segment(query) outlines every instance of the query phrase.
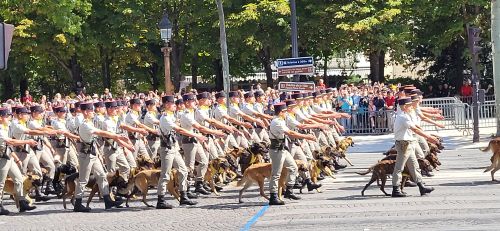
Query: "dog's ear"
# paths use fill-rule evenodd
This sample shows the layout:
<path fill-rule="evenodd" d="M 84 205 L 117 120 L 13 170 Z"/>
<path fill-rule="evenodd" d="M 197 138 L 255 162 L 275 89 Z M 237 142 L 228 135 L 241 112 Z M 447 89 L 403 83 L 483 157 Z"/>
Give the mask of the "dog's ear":
<path fill-rule="evenodd" d="M 116 170 L 115 175 L 116 176 L 120 176 L 120 174 L 119 170 Z"/>

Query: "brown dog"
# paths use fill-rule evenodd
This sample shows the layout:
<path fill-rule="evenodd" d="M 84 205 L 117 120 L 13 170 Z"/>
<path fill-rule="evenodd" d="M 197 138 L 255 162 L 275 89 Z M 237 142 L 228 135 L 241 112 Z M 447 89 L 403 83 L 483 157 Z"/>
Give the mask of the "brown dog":
<path fill-rule="evenodd" d="M 492 181 L 496 181 L 494 177 L 494 175 L 500 168 L 500 138 L 495 138 L 491 140 L 490 141 L 488 145 L 489 146 L 484 149 L 480 149 L 482 150 L 480 151 L 487 152 L 492 149 L 493 154 L 491 158 L 490 157 L 491 163 L 491 165 L 486 168 L 484 172 L 486 172 L 491 171 L 491 175 Z"/>
<path fill-rule="evenodd" d="M 126 203 L 126 207 L 130 207 L 128 203 L 131 197 L 138 193 L 142 193 L 142 201 L 146 206 L 151 207 L 155 207 L 147 203 L 147 196 L 148 190 L 150 186 L 157 187 L 160 178 L 161 170 L 152 169 L 154 170 L 144 170 L 140 172 L 128 181 L 128 184 L 123 188 L 119 188 L 118 191 L 121 194 L 125 195 L 127 198 Z M 177 176 L 177 170 L 172 169 L 170 173 L 170 179 L 167 184 L 167 190 L 175 199 L 179 201 L 180 197 L 178 190 L 179 184 Z"/>
<path fill-rule="evenodd" d="M 76 180 L 78 180 L 79 174 L 78 172 L 65 177 L 65 184 L 62 195 L 64 209 L 66 209 L 66 199 L 71 197 L 70 201 L 74 205 L 75 192 L 76 188 Z M 126 181 L 124 177 L 120 174 L 118 170 L 115 172 L 111 172 L 107 174 L 107 179 L 109 186 L 125 187 Z M 95 176 L 91 175 L 87 184 L 86 187 L 91 189 L 91 191 L 87 203 L 87 207 L 88 207 L 93 197 L 99 190 Z"/>
<path fill-rule="evenodd" d="M 317 183 L 317 179 L 321 172 L 334 179 L 336 179 L 331 169 L 332 168 L 334 164 L 332 158 L 328 156 L 324 155 L 319 155 L 316 159 L 311 161 L 311 163 L 309 167 L 310 177 L 311 175 L 311 180 L 313 183 Z"/>
<path fill-rule="evenodd" d="M 27 201 L 31 206 L 33 202 L 32 200 L 29 196 L 30 189 L 34 186 L 34 181 L 41 179 L 36 175 L 29 174 L 25 176 L 24 177 L 23 183 L 23 187 L 22 191 L 26 201 Z M 8 177 L 5 182 L 4 188 L 4 192 L 8 194 L 13 196 L 17 208 L 19 208 L 19 199 L 15 194 L 14 183 L 12 179 L 13 178 Z"/>
<path fill-rule="evenodd" d="M 348 164 L 352 166 L 354 166 L 352 163 L 346 156 L 347 151 L 348 147 L 353 147 L 354 145 L 354 141 L 353 143 L 352 137 L 347 137 L 339 142 L 338 141 L 337 147 L 337 151 L 339 151 L 341 156 L 341 158 L 345 159 Z"/>
<path fill-rule="evenodd" d="M 243 203 L 242 198 L 242 193 L 246 190 L 255 182 L 259 185 L 260 195 L 269 201 L 269 197 L 265 194 L 264 189 L 264 182 L 265 178 L 271 178 L 271 172 L 272 168 L 271 163 L 259 163 L 251 166 L 246 170 L 243 177 L 237 184 L 238 187 L 244 186 L 239 192 L 239 203 Z M 286 187 L 286 181 L 288 176 L 288 172 L 286 168 L 283 168 L 280 177 L 278 184 L 278 198 L 281 199 L 282 189 Z M 308 170 L 303 162 L 299 160 L 295 160 L 298 167 L 298 171 L 306 172 Z"/>
<path fill-rule="evenodd" d="M 392 155 L 387 157 L 380 161 L 375 165 L 370 168 L 365 172 L 361 173 L 357 172 L 357 174 L 361 175 L 365 175 L 373 171 L 372 176 L 370 180 L 365 186 L 360 194 L 363 196 L 366 189 L 374 182 L 380 180 L 381 182 L 380 189 L 387 197 L 391 195 L 385 192 L 385 186 L 388 174 L 392 174 L 393 173 L 396 161 L 395 159 L 389 159 L 396 156 Z M 419 159 L 418 161 L 420 169 L 430 170 L 430 165 L 428 161 L 424 159 Z M 409 172 L 406 165 L 402 173 L 403 177 L 401 185 L 401 189 L 402 191 L 409 175 Z"/>
<path fill-rule="evenodd" d="M 209 164 L 207 171 L 204 177 L 204 181 L 208 183 L 209 183 L 210 186 L 212 191 L 215 195 L 220 196 L 220 193 L 217 192 L 215 185 L 215 181 L 214 179 L 217 174 L 220 177 L 224 176 L 224 174 L 230 171 L 231 171 L 230 166 L 226 158 L 218 158 L 210 161 Z"/>

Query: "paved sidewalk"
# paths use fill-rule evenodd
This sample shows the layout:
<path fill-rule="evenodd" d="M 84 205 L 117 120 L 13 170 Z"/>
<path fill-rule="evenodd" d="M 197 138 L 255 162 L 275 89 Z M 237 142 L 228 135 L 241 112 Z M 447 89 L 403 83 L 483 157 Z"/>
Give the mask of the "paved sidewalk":
<path fill-rule="evenodd" d="M 0 230 L 151 230 L 155 229 L 178 230 L 241 230 L 252 218 L 255 223 L 250 226 L 252 230 L 401 230 L 500 230 L 500 184 L 490 182 L 490 173 L 482 173 L 485 166 L 489 165 L 490 153 L 484 153 L 475 148 L 465 149 L 458 147 L 440 154 L 440 158 L 443 165 L 434 178 L 425 178 L 426 183 L 437 188 L 430 196 L 420 197 L 417 188 L 405 188 L 412 197 L 404 198 L 395 198 L 385 197 L 375 184 L 369 188 L 363 197 L 359 194 L 371 175 L 359 176 L 354 172 L 362 171 L 369 167 L 382 157 L 381 151 L 392 144 L 390 138 L 369 140 L 355 137 L 356 146 L 352 150 L 363 150 L 363 153 L 349 153 L 349 157 L 355 165 L 340 172 L 335 180 L 331 179 L 323 180 L 323 193 L 304 193 L 301 201 L 287 201 L 286 205 L 281 207 L 271 206 L 259 217 L 253 217 L 265 206 L 266 201 L 259 196 L 255 185 L 244 196 L 245 203 L 241 204 L 237 203 L 237 189 L 231 185 L 225 189 L 220 197 L 212 196 L 199 200 L 200 204 L 194 208 L 183 207 L 160 211 L 145 207 L 140 201 L 133 201 L 130 208 L 104 211 L 104 205 L 96 199 L 92 204 L 93 212 L 84 214 L 63 210 L 61 200 L 55 199 L 43 204 L 39 204 L 37 210 L 23 214 L 13 213 L 13 215 L 0 217 Z M 5 199 L 7 210 L 16 211 L 11 200 Z M 150 190 L 150 203 L 155 204 L 155 190 Z M 390 180 L 386 191 L 391 192 Z M 456 142 L 451 137 L 444 139 Z M 370 148 L 380 145 L 377 150 Z M 174 203 L 169 196 L 169 202 Z"/>

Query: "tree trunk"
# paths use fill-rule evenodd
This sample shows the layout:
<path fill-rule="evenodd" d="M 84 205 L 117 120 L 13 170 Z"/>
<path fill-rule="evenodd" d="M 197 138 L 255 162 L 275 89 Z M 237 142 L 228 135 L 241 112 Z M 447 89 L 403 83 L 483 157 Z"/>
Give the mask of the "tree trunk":
<path fill-rule="evenodd" d="M 223 81 L 223 76 L 222 63 L 221 59 L 217 59 L 213 61 L 213 65 L 215 76 L 215 82 L 216 88 L 215 86 L 216 91 L 222 91 L 224 86 Z"/>
<path fill-rule="evenodd" d="M 100 46 L 101 65 L 103 81 L 103 84 L 105 88 L 111 89 L 112 85 L 111 80 L 111 75 L 110 70 L 111 60 L 108 55 L 106 51 Z"/>
<path fill-rule="evenodd" d="M 272 63 L 270 55 L 270 47 L 268 46 L 264 48 L 259 50 L 257 54 L 262 65 L 266 74 L 266 81 L 267 87 L 269 87 L 273 88 L 274 86 L 274 81 L 272 77 L 272 72 L 271 65 Z"/>
<path fill-rule="evenodd" d="M 370 68 L 370 78 L 372 82 L 382 82 L 384 79 L 384 70 L 385 62 L 384 64 L 385 56 L 385 52 L 381 51 L 375 51 L 369 54 Z"/>
<path fill-rule="evenodd" d="M 323 74 L 323 78 L 326 83 L 327 78 L 328 64 L 329 59 L 328 55 L 324 55 L 324 59 Z"/>
<path fill-rule="evenodd" d="M 29 90 L 28 87 L 28 85 L 29 83 L 27 78 L 23 76 L 21 79 L 19 85 L 20 83 L 20 95 L 21 97 L 24 96 L 24 92 L 27 90 Z"/>
<path fill-rule="evenodd" d="M 196 54 L 194 54 L 192 58 L 191 67 L 192 84 L 192 88 L 196 89 L 198 86 L 197 87 L 198 73 L 198 55 Z"/>
<path fill-rule="evenodd" d="M 12 81 L 12 79 L 8 73 L 7 75 L 4 71 L 4 73 L 2 73 L 2 96 L 1 94 L 2 100 L 11 99 L 14 94 L 14 87 Z M 22 97 L 24 93 L 25 92 L 21 92 L 20 97 Z"/>
<path fill-rule="evenodd" d="M 73 80 L 73 84 L 74 82 L 75 86 L 77 82 L 81 82 L 83 85 L 83 79 L 81 71 L 81 68 L 78 62 L 78 60 L 76 54 L 73 54 L 70 60 L 69 61 L 69 66 L 71 70 L 71 76 Z"/>
<path fill-rule="evenodd" d="M 160 81 L 158 77 L 158 73 L 159 67 L 157 63 L 155 62 L 150 66 L 148 70 L 148 74 L 150 75 L 152 83 L 153 89 L 154 90 L 158 90 L 160 86 Z"/>

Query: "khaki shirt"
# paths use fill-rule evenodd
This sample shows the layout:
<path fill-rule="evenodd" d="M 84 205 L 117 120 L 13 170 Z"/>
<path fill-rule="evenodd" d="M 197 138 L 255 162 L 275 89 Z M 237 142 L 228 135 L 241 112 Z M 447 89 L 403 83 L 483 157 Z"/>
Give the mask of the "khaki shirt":
<path fill-rule="evenodd" d="M 271 122 L 269 131 L 270 139 L 285 139 L 285 132 L 289 131 L 290 129 L 287 127 L 286 122 L 284 119 L 277 117 L 275 117 Z"/>
<path fill-rule="evenodd" d="M 80 125 L 79 130 L 79 135 L 82 142 L 87 143 L 91 143 L 96 136 L 92 133 L 97 130 L 94 125 L 92 121 L 88 120 L 84 120 L 82 124 Z"/>

